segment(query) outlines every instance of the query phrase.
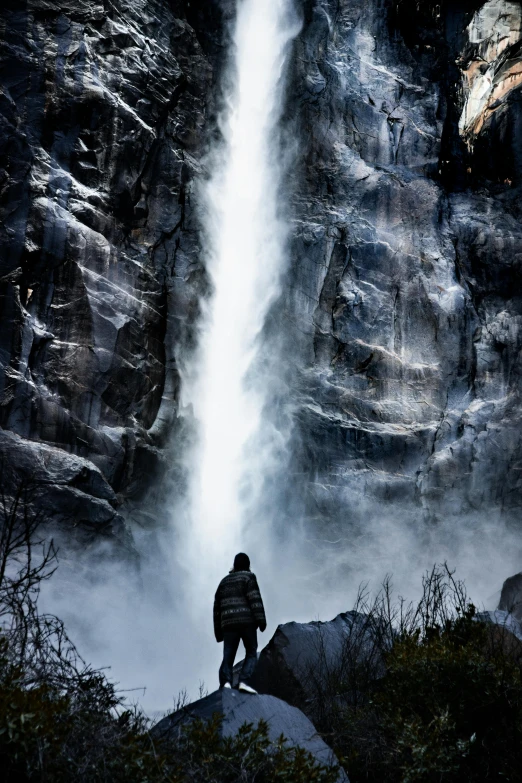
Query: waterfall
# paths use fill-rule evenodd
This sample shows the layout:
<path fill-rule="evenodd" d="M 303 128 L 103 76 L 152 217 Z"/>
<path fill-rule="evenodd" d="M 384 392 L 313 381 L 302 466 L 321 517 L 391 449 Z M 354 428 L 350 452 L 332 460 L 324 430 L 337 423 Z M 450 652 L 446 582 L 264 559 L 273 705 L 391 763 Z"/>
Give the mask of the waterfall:
<path fill-rule="evenodd" d="M 187 529 L 182 531 L 181 553 L 190 574 L 198 573 L 193 582 L 195 606 L 201 590 L 213 590 L 235 552 L 244 545 L 245 509 L 252 499 L 253 486 L 263 479 L 263 458 L 254 447 L 254 440 L 263 430 L 263 412 L 269 397 L 267 375 L 255 371 L 260 336 L 270 307 L 279 293 L 281 271 L 284 267 L 287 226 L 281 216 L 280 194 L 283 165 L 283 154 L 279 126 L 282 113 L 285 59 L 290 42 L 299 30 L 290 0 L 238 0 L 233 36 L 233 56 L 224 80 L 223 109 L 220 124 L 222 142 L 211 156 L 209 177 L 200 190 L 202 207 L 205 262 L 212 287 L 211 297 L 203 302 L 198 346 L 189 372 L 183 377 L 182 406 L 190 406 L 196 425 L 196 444 L 190 455 Z"/>

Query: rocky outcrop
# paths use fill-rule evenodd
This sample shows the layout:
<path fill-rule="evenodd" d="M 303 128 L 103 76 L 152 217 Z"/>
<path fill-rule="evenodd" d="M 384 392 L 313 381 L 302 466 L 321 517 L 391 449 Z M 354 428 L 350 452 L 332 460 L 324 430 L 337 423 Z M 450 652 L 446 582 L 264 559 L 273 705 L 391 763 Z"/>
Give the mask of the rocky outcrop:
<path fill-rule="evenodd" d="M 69 466 L 82 464 L 89 475 L 98 475 L 105 488 L 104 503 L 113 506 L 136 491 L 154 467 L 156 449 L 169 425 L 176 398 L 177 374 L 174 357 L 185 311 L 178 303 L 199 248 L 191 220 L 190 187 L 203 146 L 202 132 L 213 72 L 196 33 L 187 20 L 185 3 L 162 0 L 72 3 L 45 0 L 3 5 L 0 113 L 1 253 L 0 286 L 2 325 L 0 333 L 0 427 L 19 436 L 8 441 L 16 465 L 46 451 L 53 466 L 46 479 L 56 490 L 66 482 Z M 87 481 L 75 488 L 82 495 L 84 516 L 98 515 L 99 500 Z M 198 24 L 199 3 L 193 3 L 191 12 Z M 67 466 L 62 477 L 54 470 L 59 463 Z M 107 518 L 123 519 L 107 508 Z"/>
<path fill-rule="evenodd" d="M 465 100 L 459 124 L 460 133 L 472 145 L 475 138 L 479 136 L 495 112 L 506 112 L 507 96 L 522 84 L 521 42 L 522 38 L 522 9 L 519 3 L 502 0 L 489 0 L 475 14 L 467 29 L 469 42 L 461 59 Z"/>
<path fill-rule="evenodd" d="M 12 489 L 12 495 L 18 494 L 20 510 L 47 522 L 51 520 L 67 531 L 66 543 L 93 544 L 107 538 L 123 547 L 128 557 L 135 558 L 137 554 L 123 518 L 116 508 L 116 494 L 102 473 L 91 461 L 37 441 L 27 440 L 9 432 L 0 430 L 0 462 L 3 487 Z M 9 492 L 5 491 L 6 501 L 9 508 Z"/>
<path fill-rule="evenodd" d="M 489 611 L 481 612 L 476 615 L 477 620 L 493 626 L 497 632 L 496 638 L 502 640 L 504 644 L 507 644 L 511 650 L 519 656 L 522 652 L 522 628 L 518 619 L 511 612 L 499 608 L 493 611 Z"/>
<path fill-rule="evenodd" d="M 502 612 L 508 613 L 520 623 L 522 623 L 522 572 L 506 579 L 502 587 L 501 595 L 498 608 Z M 522 640 L 522 632 L 521 637 Z"/>
<path fill-rule="evenodd" d="M 291 747 L 300 747 L 311 753 L 323 765 L 334 766 L 338 763 L 332 751 L 321 738 L 308 718 L 298 709 L 273 696 L 244 694 L 232 689 L 226 689 L 216 692 L 185 707 L 160 721 L 153 729 L 153 735 L 160 737 L 178 731 L 186 722 L 196 718 L 208 720 L 216 713 L 222 717 L 221 732 L 224 737 L 234 736 L 242 725 L 246 723 L 257 725 L 260 720 L 266 721 L 270 739 L 276 743 L 283 734 Z M 338 779 L 340 783 L 347 783 L 348 779 L 344 771 L 340 770 Z"/>

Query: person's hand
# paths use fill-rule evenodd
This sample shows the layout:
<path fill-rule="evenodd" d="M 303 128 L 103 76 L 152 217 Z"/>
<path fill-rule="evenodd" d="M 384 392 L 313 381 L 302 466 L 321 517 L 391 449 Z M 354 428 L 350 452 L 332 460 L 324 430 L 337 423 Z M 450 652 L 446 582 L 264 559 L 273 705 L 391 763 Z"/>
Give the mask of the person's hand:
<path fill-rule="evenodd" d="M 216 640 L 218 644 L 219 643 L 223 642 L 223 638 L 222 636 L 220 637 L 216 636 Z"/>
<path fill-rule="evenodd" d="M 263 632 L 266 630 L 266 623 L 264 623 L 260 625 L 259 628 L 260 631 Z"/>

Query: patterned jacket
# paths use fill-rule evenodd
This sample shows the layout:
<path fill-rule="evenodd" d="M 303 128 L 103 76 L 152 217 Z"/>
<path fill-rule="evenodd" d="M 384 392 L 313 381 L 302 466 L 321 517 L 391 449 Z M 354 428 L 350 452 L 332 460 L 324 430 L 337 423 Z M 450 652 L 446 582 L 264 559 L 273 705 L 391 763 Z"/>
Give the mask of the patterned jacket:
<path fill-rule="evenodd" d="M 245 625 L 254 625 L 262 630 L 266 629 L 266 620 L 264 608 L 256 577 L 252 571 L 231 571 L 220 583 L 215 595 L 213 615 L 214 615 L 214 631 L 217 642 L 223 641 L 223 631 L 234 630 Z"/>

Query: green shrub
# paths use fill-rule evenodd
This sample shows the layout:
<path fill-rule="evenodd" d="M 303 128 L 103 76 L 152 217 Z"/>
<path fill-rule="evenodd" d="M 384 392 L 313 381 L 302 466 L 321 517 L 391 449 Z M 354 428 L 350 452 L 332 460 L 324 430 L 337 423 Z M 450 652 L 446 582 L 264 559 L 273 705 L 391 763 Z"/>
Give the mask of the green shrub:
<path fill-rule="evenodd" d="M 385 666 L 380 669 L 373 664 L 373 673 L 350 653 L 350 641 L 337 662 L 337 692 L 331 689 L 336 674 L 332 669 L 315 701 L 321 705 L 318 728 L 334 749 L 353 783 L 368 781 L 392 783 L 454 783 L 495 780 L 520 781 L 522 775 L 522 643 L 506 629 L 480 619 L 461 582 L 456 582 L 447 567 L 443 566 L 426 575 L 422 599 L 417 606 L 391 603 L 389 582 L 372 604 L 366 603 L 369 627 L 395 628 L 391 638 L 385 634 L 374 636 L 379 649 L 370 651 L 370 662 L 382 657 Z M 357 681 L 345 689 L 350 679 Z"/>
<path fill-rule="evenodd" d="M 407 783 L 411 781 L 456 781 L 519 780 L 522 761 L 522 686 L 520 652 L 521 645 L 513 644 L 508 632 L 477 621 L 474 607 L 470 604 L 462 615 L 446 623 L 444 627 L 434 626 L 423 632 L 408 633 L 399 638 L 387 656 L 388 671 L 375 698 L 389 750 L 385 768 L 393 771 L 396 778 Z"/>
<path fill-rule="evenodd" d="M 162 781 L 162 762 L 156 757 L 153 744 L 146 729 L 146 721 L 137 711 L 124 709 L 113 687 L 101 673 L 86 669 L 64 689 L 44 680 L 33 686 L 24 685 L 25 673 L 10 662 L 5 638 L 1 643 L 0 666 L 0 768 L 2 772 L 2 783 L 18 783 L 24 781 L 51 781 L 55 783 L 75 781 L 142 781 Z"/>
<path fill-rule="evenodd" d="M 313 756 L 303 748 L 290 747 L 282 735 L 276 743 L 270 742 L 267 723 L 261 720 L 258 725 L 244 724 L 233 737 L 222 737 L 220 733 L 220 718 L 216 714 L 211 721 L 195 720 L 185 727 L 176 746 L 178 762 L 176 771 L 180 781 L 196 781 L 200 783 L 255 783 L 333 783 L 338 779 L 338 769 L 318 764 Z"/>
<path fill-rule="evenodd" d="M 303 749 L 290 747 L 282 736 L 275 744 L 269 740 L 267 723 L 260 721 L 258 727 L 246 723 L 234 737 L 221 737 L 219 715 L 208 721 L 197 720 L 186 726 L 178 738 L 163 739 L 155 744 L 148 730 L 148 722 L 138 710 L 124 710 L 112 686 L 100 672 L 86 672 L 65 695 L 47 684 L 29 688 L 23 686 L 19 671 L 9 663 L 5 640 L 0 645 L 0 761 L 3 783 L 25 783 L 31 781 L 48 781 L 52 783 L 190 783 L 326 783 L 335 783 L 338 773 L 336 769 L 317 764 L 313 756 Z"/>

